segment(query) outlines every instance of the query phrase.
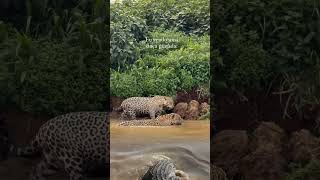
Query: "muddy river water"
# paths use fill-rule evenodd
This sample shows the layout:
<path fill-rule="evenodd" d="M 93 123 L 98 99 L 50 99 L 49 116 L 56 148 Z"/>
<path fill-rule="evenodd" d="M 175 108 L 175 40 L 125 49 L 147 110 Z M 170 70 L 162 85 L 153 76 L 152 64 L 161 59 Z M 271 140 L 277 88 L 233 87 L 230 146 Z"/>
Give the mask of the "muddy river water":
<path fill-rule="evenodd" d="M 168 127 L 118 127 L 119 120 L 111 119 L 111 150 L 110 154 L 111 170 L 111 180 L 140 180 L 144 173 L 153 162 L 159 158 L 168 157 L 172 159 L 176 165 L 177 169 L 182 170 L 190 175 L 190 180 L 209 180 L 210 168 L 210 121 L 186 121 L 182 126 Z"/>

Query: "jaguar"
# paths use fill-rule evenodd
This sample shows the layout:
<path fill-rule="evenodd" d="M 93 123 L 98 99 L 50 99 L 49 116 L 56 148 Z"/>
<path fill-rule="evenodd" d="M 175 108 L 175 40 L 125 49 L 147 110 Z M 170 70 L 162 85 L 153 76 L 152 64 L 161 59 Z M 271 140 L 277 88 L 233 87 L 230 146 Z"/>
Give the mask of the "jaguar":
<path fill-rule="evenodd" d="M 124 100 L 121 104 L 119 108 L 116 108 L 113 110 L 118 111 L 123 111 L 120 118 L 121 119 L 131 118 L 131 120 L 135 120 L 138 115 L 148 115 L 152 118 L 150 119 L 154 119 L 158 116 L 161 115 L 162 112 L 168 110 L 172 110 L 174 107 L 174 102 L 172 97 L 164 96 L 156 96 L 152 97 L 131 97 Z"/>
<path fill-rule="evenodd" d="M 174 113 L 170 113 L 170 114 L 161 115 L 159 116 L 154 120 L 150 119 L 144 120 L 138 120 L 124 121 L 119 123 L 119 126 L 166 126 L 181 125 L 183 121 L 183 120 L 179 114 Z"/>
<path fill-rule="evenodd" d="M 38 154 L 42 154 L 42 159 L 33 169 L 30 176 L 30 180 L 43 180 L 47 176 L 47 172 L 52 172 L 52 169 L 66 171 L 70 180 L 82 180 L 87 172 L 97 167 L 98 169 L 102 167 L 103 169 L 107 170 L 109 163 L 109 151 L 110 147 L 109 140 L 109 125 L 106 112 L 74 112 L 55 117 L 49 120 L 40 127 L 37 133 L 29 145 L 24 147 L 20 147 L 11 146 L 11 152 L 19 156 L 28 156 Z"/>

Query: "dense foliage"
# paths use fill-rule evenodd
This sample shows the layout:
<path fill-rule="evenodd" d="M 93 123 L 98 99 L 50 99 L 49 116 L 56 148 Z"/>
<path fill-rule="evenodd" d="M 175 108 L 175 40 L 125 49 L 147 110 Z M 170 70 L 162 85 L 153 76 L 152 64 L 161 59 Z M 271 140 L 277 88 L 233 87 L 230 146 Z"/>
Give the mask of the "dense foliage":
<path fill-rule="evenodd" d="M 249 106 L 256 106 L 258 114 L 256 118 L 247 117 L 255 124 L 255 120 L 264 121 L 272 121 L 279 122 L 278 119 L 268 119 L 264 112 L 270 113 L 272 117 L 278 117 L 269 105 L 265 105 L 261 103 L 275 103 L 272 97 L 279 96 L 279 102 L 283 108 L 283 119 L 292 118 L 292 121 L 284 121 L 278 124 L 288 132 L 292 132 L 291 122 L 301 128 L 305 128 L 303 121 L 297 120 L 298 117 L 307 119 L 303 111 L 310 107 L 315 107 L 320 104 L 320 0 L 314 0 L 220 0 L 214 0 L 211 6 L 211 23 L 212 51 L 214 74 L 213 85 L 217 91 L 215 95 L 219 96 L 227 90 L 234 92 L 249 102 L 241 102 L 239 106 L 231 106 L 231 112 L 237 112 L 233 107 L 239 107 L 238 111 Z M 286 180 L 319 179 L 320 166 L 318 157 L 305 164 L 295 165 L 292 169 L 285 166 L 283 170 L 287 171 Z M 222 116 L 226 109 L 221 109 L 217 104 L 217 110 Z M 288 158 L 288 163 L 298 163 Z M 300 144 L 298 149 L 302 150 L 304 145 Z M 279 171 L 275 169 L 270 175 Z M 279 104 L 274 104 L 274 107 L 279 107 Z M 247 129 L 252 129 L 249 124 Z M 247 118 L 243 122 L 248 123 Z M 285 158 L 290 157 L 283 154 Z M 317 148 L 311 151 L 316 152 Z M 221 117 L 221 121 L 226 120 Z"/>
<path fill-rule="evenodd" d="M 88 1 L 57 1 L 15 1 L 16 3 L 8 1 L 8 6 L 2 6 L 4 14 L 0 20 L 0 105 L 13 105 L 22 110 L 36 113 L 40 112 L 54 115 L 71 111 L 90 110 L 105 110 L 108 91 L 107 83 L 109 79 L 107 68 L 108 46 L 107 6 L 106 2 L 102 0 Z M 11 16 L 10 11 L 16 8 L 23 9 L 16 17 L 21 17 L 16 19 Z"/>
<path fill-rule="evenodd" d="M 312 179 L 319 179 L 320 177 L 320 161 L 315 159 L 313 160 L 312 160 L 308 163 L 306 165 L 292 164 L 291 165 L 291 172 L 287 174 L 286 180 L 293 180 Z"/>
<path fill-rule="evenodd" d="M 149 0 L 127 1 L 111 5 L 111 61 L 112 65 L 111 76 L 111 95 L 120 97 L 160 95 L 175 95 L 176 91 L 181 90 L 190 90 L 193 88 L 202 88 L 208 91 L 209 81 L 209 60 L 210 56 L 209 35 L 209 1 L 203 0 L 184 1 L 178 0 L 161 1 Z"/>
<path fill-rule="evenodd" d="M 308 104 L 319 104 L 320 98 L 320 18 L 319 10 L 320 2 L 315 0 L 301 0 L 297 1 L 285 0 L 251 0 L 247 1 L 233 0 L 215 0 L 212 6 L 212 24 L 213 50 L 217 56 L 217 60 L 214 65 L 215 66 L 216 84 L 223 85 L 222 88 L 228 88 L 242 92 L 259 91 L 263 91 L 267 92 L 271 86 L 272 93 L 276 93 L 288 97 L 285 103 L 284 114 L 285 118 L 289 117 L 288 109 L 293 109 L 300 111 L 302 107 Z"/>

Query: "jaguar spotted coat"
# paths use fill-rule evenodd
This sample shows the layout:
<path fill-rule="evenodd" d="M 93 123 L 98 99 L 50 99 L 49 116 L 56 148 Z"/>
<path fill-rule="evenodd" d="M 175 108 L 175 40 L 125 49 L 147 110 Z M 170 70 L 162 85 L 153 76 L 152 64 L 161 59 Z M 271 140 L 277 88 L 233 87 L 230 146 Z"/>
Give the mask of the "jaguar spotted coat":
<path fill-rule="evenodd" d="M 159 116 L 154 120 L 149 120 L 151 119 L 145 120 L 138 120 L 124 121 L 120 123 L 119 122 L 119 126 L 166 126 L 181 125 L 183 121 L 183 120 L 179 114 L 174 113 L 170 113 L 170 114 L 161 115 Z"/>
<path fill-rule="evenodd" d="M 171 97 L 163 96 L 156 96 L 152 97 L 133 97 L 125 99 L 121 104 L 119 108 L 118 108 L 114 110 L 121 111 L 122 109 L 121 119 L 130 118 L 134 120 L 135 120 L 137 115 L 146 115 L 146 114 L 150 115 L 151 119 L 154 119 L 161 114 L 162 111 L 166 110 L 170 110 L 174 108 L 174 102 L 172 98 Z"/>
<path fill-rule="evenodd" d="M 30 155 L 36 153 L 41 153 L 43 157 L 41 161 L 34 168 L 30 178 L 32 180 L 41 180 L 45 179 L 45 172 L 49 172 L 51 168 L 65 170 L 69 175 L 69 180 L 82 180 L 85 173 L 88 169 L 95 167 L 104 167 L 107 171 L 109 160 L 109 125 L 107 119 L 107 112 L 76 112 L 59 116 L 52 119 L 43 124 L 29 146 L 24 148 L 13 149 L 19 156 Z"/>

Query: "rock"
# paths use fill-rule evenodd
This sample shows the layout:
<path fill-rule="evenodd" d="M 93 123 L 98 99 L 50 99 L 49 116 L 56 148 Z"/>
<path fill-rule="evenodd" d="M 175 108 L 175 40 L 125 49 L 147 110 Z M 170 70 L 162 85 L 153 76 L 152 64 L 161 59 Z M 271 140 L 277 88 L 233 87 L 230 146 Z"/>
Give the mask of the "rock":
<path fill-rule="evenodd" d="M 262 122 L 258 127 L 252 134 L 252 140 L 249 145 L 249 154 L 242 158 L 240 165 L 241 174 L 244 179 L 267 180 L 279 180 L 284 178 L 285 174 L 285 169 L 287 164 L 286 160 L 282 154 L 285 137 L 284 130 L 279 127 L 279 126 L 272 122 Z"/>
<path fill-rule="evenodd" d="M 216 166 L 212 164 L 211 163 L 210 175 L 211 179 L 216 180 L 228 180 L 227 177 L 227 176 L 224 170 L 223 169 Z"/>
<path fill-rule="evenodd" d="M 270 142 L 271 143 L 264 144 L 264 146 L 260 146 L 253 152 L 249 154 L 241 160 L 240 167 L 241 176 L 245 179 L 256 180 L 280 180 L 284 179 L 285 175 L 286 160 L 285 159 L 280 153 L 275 146 L 275 145 Z"/>
<path fill-rule="evenodd" d="M 200 113 L 200 117 L 201 116 L 209 112 L 210 112 L 210 107 L 208 103 L 204 102 L 202 104 L 201 102 L 199 109 Z"/>
<path fill-rule="evenodd" d="M 187 103 L 183 103 L 181 102 L 177 104 L 174 108 L 174 113 L 178 114 L 184 119 L 186 115 L 186 113 L 188 109 L 188 105 Z"/>
<path fill-rule="evenodd" d="M 252 151 L 258 148 L 259 146 L 263 146 L 265 144 L 272 143 L 274 147 L 275 148 L 279 151 L 282 151 L 283 149 L 283 142 L 285 137 L 285 133 L 284 130 L 279 127 L 279 126 L 272 122 L 262 122 L 255 130 L 253 133 L 253 137 L 251 143 L 250 142 L 250 147 L 251 151 Z"/>
<path fill-rule="evenodd" d="M 199 102 L 195 100 L 191 100 L 188 105 L 188 109 L 186 113 L 186 119 L 189 120 L 195 120 L 199 118 Z"/>
<path fill-rule="evenodd" d="M 312 158 L 312 157 L 316 156 L 315 152 L 314 150 L 318 147 L 320 146 L 320 142 L 318 138 L 312 135 L 308 130 L 304 129 L 301 130 L 293 133 L 290 138 L 289 143 L 289 149 L 290 159 L 295 162 L 298 163 L 305 163 L 309 162 Z"/>
<path fill-rule="evenodd" d="M 239 164 L 241 160 L 246 154 L 248 151 L 248 141 L 249 143 L 248 137 L 246 131 L 240 130 L 225 130 L 220 132 L 214 137 L 213 137 L 211 149 L 211 163 L 223 169 L 227 174 L 229 179 L 231 179 L 239 173 Z"/>

